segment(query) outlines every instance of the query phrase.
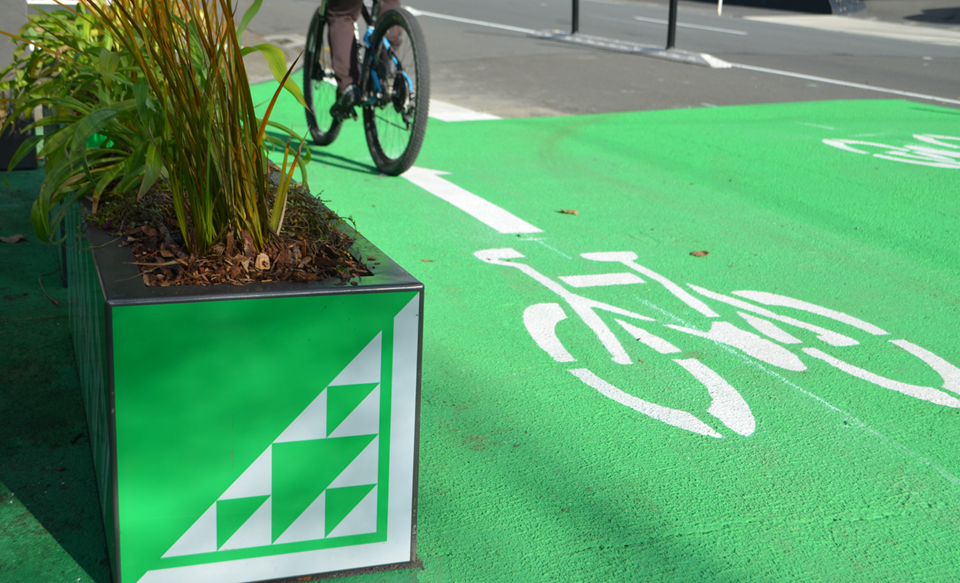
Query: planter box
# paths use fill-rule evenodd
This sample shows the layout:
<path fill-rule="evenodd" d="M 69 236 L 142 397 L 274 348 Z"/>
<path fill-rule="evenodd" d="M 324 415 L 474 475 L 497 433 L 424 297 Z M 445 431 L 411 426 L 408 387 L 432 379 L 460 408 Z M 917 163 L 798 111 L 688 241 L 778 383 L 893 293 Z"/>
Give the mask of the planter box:
<path fill-rule="evenodd" d="M 89 226 L 68 249 L 70 316 L 115 583 L 247 582 L 414 562 L 419 419 L 423 286 L 360 236 L 353 247 L 356 255 L 377 257 L 380 265 L 357 286 L 336 285 L 340 280 L 205 287 L 145 287 L 129 250 L 105 233 Z M 80 234 L 79 211 L 74 211 L 67 228 Z"/>

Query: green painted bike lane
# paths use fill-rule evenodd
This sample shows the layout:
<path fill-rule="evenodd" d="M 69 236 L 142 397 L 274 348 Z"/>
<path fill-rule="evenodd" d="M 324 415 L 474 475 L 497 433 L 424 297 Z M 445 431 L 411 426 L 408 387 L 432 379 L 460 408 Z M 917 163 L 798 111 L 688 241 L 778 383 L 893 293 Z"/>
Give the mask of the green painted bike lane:
<path fill-rule="evenodd" d="M 949 580 L 960 567 L 956 544 L 960 539 L 960 376 L 960 255 L 954 243 L 960 204 L 956 197 L 960 120 L 955 111 L 896 100 L 772 105 L 555 118 L 447 123 L 432 120 L 417 167 L 449 172 L 439 177 L 496 205 L 542 231 L 503 234 L 406 179 L 376 176 L 358 124 L 348 124 L 334 146 L 314 149 L 309 186 L 341 214 L 354 216 L 359 230 L 426 284 L 418 548 L 425 570 L 414 575 L 421 581 L 591 581 Z M 304 130 L 296 104 L 282 102 L 276 119 Z"/>

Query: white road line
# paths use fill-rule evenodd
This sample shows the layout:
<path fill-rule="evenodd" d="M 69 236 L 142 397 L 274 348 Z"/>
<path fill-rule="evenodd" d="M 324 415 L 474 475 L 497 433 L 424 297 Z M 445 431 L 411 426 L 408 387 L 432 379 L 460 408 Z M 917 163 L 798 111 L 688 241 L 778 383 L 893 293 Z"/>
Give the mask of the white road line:
<path fill-rule="evenodd" d="M 676 26 L 679 27 L 703 30 L 722 33 L 747 36 L 749 34 L 744 31 L 700 25 L 696 25 L 677 22 Z M 666 25 L 670 22 L 666 20 L 634 16 L 633 19 L 639 21 Z"/>
<path fill-rule="evenodd" d="M 960 100 L 953 99 L 886 88 L 808 75 L 786 71 L 753 66 L 735 63 L 730 63 L 731 67 L 758 72 L 785 76 L 865 90 L 909 97 L 930 101 L 960 105 Z"/>
<path fill-rule="evenodd" d="M 818 15 L 814 16 L 745 16 L 745 20 L 807 28 L 833 32 L 837 32 L 946 46 L 960 46 L 960 32 L 954 30 L 901 24 L 829 15 Z"/>
<path fill-rule="evenodd" d="M 502 233 L 514 234 L 543 232 L 541 230 L 488 201 L 440 177 L 450 173 L 416 167 L 412 167 L 401 176 L 434 195 L 451 204 L 487 225 Z"/>
<path fill-rule="evenodd" d="M 497 120 L 503 118 L 487 113 L 479 112 L 441 101 L 430 99 L 429 117 L 447 122 Z"/>
<path fill-rule="evenodd" d="M 425 11 L 418 10 L 407 5 L 405 9 L 415 16 L 426 16 L 434 18 L 475 25 L 512 31 L 527 34 L 533 34 L 536 30 L 504 25 L 483 21 L 469 19 L 446 15 Z"/>

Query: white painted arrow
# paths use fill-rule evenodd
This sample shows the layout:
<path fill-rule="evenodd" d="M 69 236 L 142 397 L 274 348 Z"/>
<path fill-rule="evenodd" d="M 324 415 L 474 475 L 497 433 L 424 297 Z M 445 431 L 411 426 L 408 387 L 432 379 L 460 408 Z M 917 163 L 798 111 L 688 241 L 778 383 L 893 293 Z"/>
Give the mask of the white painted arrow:
<path fill-rule="evenodd" d="M 513 234 L 542 232 L 541 230 L 488 201 L 440 177 L 450 173 L 447 172 L 413 167 L 401 175 L 406 179 L 443 200 L 451 204 L 489 226 L 502 233 Z"/>

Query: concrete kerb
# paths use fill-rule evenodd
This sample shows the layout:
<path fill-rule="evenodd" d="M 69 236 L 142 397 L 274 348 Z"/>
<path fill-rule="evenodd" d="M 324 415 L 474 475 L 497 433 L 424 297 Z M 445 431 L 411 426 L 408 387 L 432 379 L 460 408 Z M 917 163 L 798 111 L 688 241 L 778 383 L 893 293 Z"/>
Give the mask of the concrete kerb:
<path fill-rule="evenodd" d="M 622 53 L 634 54 L 711 68 L 731 68 L 732 64 L 706 53 L 700 53 L 675 49 L 665 49 L 654 46 L 580 34 L 571 34 L 558 31 L 551 31 L 544 30 L 532 32 L 533 37 Z"/>

